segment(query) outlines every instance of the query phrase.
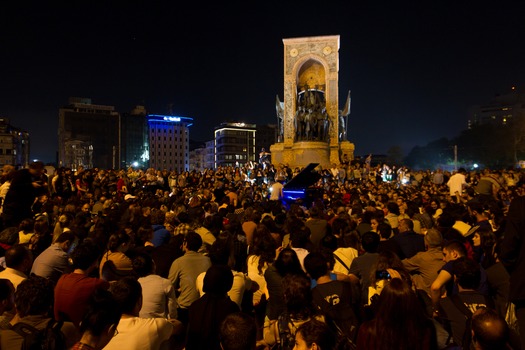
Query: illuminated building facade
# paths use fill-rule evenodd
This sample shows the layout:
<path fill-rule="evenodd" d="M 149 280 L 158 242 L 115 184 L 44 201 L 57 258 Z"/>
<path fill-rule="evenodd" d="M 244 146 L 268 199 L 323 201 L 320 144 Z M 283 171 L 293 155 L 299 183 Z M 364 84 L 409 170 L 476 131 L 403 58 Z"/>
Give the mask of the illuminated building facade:
<path fill-rule="evenodd" d="M 214 169 L 215 163 L 215 140 L 210 140 L 205 143 L 204 165 L 204 168 L 209 169 Z"/>
<path fill-rule="evenodd" d="M 29 133 L 12 126 L 8 118 L 0 118 L 0 165 L 12 165 L 18 167 L 26 167 L 29 163 L 29 152 L 30 150 Z"/>
<path fill-rule="evenodd" d="M 255 139 L 256 139 L 256 125 L 244 123 L 222 123 L 214 130 L 214 157 L 214 167 L 223 166 L 242 166 L 250 161 L 257 162 Z"/>
<path fill-rule="evenodd" d="M 167 115 L 161 115 L 151 114 L 147 116 L 149 151 L 149 167 L 161 170 L 166 169 L 170 171 L 173 170 L 180 172 L 189 170 L 189 127 L 194 123 L 192 118 Z"/>
<path fill-rule="evenodd" d="M 58 166 L 63 167 L 68 167 L 75 170 L 81 165 L 85 168 L 98 167 L 106 169 L 120 167 L 120 116 L 114 106 L 94 105 L 89 98 L 81 98 L 73 97 L 69 99 L 69 104 L 59 109 L 58 142 Z"/>
<path fill-rule="evenodd" d="M 146 118 L 146 109 L 142 106 L 137 106 L 129 113 L 123 113 L 121 116 L 121 168 L 127 168 L 131 166 L 145 169 L 149 167 L 148 125 Z"/>

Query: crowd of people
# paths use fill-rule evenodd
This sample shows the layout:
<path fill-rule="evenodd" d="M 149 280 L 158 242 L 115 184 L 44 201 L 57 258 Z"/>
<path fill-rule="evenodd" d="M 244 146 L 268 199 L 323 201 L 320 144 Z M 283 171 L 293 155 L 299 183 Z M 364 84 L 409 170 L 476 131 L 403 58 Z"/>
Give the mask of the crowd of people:
<path fill-rule="evenodd" d="M 3 166 L 1 179 L 0 282 L 0 349 L 21 349 L 35 330 L 58 329 L 55 348 L 90 349 L 364 349 L 520 349 L 524 341 L 525 301 L 523 237 L 525 233 L 525 173 L 515 169 L 471 171 L 413 171 L 404 167 L 347 162 L 317 169 L 316 197 L 291 201 L 283 197 L 282 187 L 303 169 L 280 164 L 253 165 L 181 172 L 151 169 L 77 169 L 59 168 L 49 175 L 41 162 L 34 162 L 26 170 Z"/>

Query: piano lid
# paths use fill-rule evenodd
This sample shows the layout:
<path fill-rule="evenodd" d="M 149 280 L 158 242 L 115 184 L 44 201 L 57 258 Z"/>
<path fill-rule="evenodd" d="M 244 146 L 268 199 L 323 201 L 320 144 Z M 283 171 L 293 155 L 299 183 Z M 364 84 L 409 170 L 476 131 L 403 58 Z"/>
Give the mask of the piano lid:
<path fill-rule="evenodd" d="M 298 174 L 283 186 L 283 190 L 301 189 L 305 189 L 311 186 L 317 182 L 321 178 L 321 174 L 314 169 L 320 164 L 318 163 L 310 163 Z"/>

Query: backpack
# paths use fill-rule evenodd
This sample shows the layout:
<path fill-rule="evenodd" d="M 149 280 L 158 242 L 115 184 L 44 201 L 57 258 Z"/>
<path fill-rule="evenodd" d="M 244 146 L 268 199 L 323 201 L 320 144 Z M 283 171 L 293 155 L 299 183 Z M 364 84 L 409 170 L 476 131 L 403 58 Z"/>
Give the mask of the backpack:
<path fill-rule="evenodd" d="M 292 350 L 295 345 L 295 335 L 290 330 L 289 323 L 293 323 L 286 312 L 283 312 L 278 318 L 278 326 L 279 336 L 280 340 L 278 350 Z"/>
<path fill-rule="evenodd" d="M 464 332 L 462 336 L 462 343 L 461 345 L 463 349 L 470 349 L 470 345 L 472 340 L 471 331 L 472 316 L 473 314 L 467 306 L 463 302 L 457 294 L 450 296 L 451 300 L 457 309 L 466 317 L 465 324 L 465 328 Z"/>
<path fill-rule="evenodd" d="M 11 330 L 15 332 L 24 338 L 22 343 L 21 350 L 66 350 L 66 344 L 65 337 L 61 331 L 63 323 L 62 321 L 56 322 L 50 319 L 45 328 L 40 330 L 26 323 L 20 322 L 11 327 Z"/>
<path fill-rule="evenodd" d="M 357 346 L 353 339 L 348 334 L 348 332 L 345 333 L 335 320 L 328 318 L 326 320 L 328 325 L 332 330 L 335 334 L 337 338 L 336 345 L 337 350 L 356 350 Z"/>
<path fill-rule="evenodd" d="M 339 301 L 330 301 L 329 303 L 330 298 L 336 298 L 348 296 L 353 297 L 352 292 L 344 282 L 336 281 L 331 283 L 334 288 L 330 296 L 323 296 L 317 287 L 312 289 L 313 302 L 325 317 L 327 323 L 340 338 L 345 341 L 353 344 L 357 338 L 357 333 L 359 325 L 359 320 L 351 304 L 340 303 Z"/>

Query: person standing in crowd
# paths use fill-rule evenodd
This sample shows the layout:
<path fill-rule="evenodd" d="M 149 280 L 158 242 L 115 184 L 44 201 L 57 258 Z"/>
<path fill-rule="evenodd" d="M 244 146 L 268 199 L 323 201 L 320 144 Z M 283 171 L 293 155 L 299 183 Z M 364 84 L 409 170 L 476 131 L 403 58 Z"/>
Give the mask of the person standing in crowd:
<path fill-rule="evenodd" d="M 449 188 L 450 196 L 455 199 L 456 203 L 459 203 L 461 200 L 463 189 L 468 185 L 466 181 L 466 176 L 465 178 L 466 171 L 464 168 L 460 168 L 456 173 L 449 178 L 447 185 Z"/>
<path fill-rule="evenodd" d="M 4 227 L 18 226 L 23 219 L 33 217 L 31 207 L 38 195 L 47 192 L 46 183 L 42 180 L 42 176 L 44 168 L 44 164 L 39 161 L 30 164 L 28 169 L 23 169 L 17 170 L 12 179 L 3 204 L 2 218 Z"/>

